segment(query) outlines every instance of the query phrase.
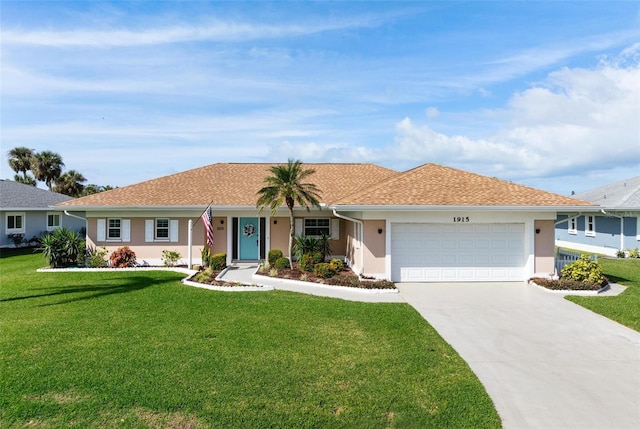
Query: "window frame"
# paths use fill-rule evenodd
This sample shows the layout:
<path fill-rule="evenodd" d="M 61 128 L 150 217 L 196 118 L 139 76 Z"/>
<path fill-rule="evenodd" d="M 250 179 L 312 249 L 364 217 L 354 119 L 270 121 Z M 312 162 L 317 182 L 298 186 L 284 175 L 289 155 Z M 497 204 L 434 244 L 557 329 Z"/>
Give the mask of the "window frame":
<path fill-rule="evenodd" d="M 326 236 L 331 237 L 331 218 L 304 218 L 303 223 L 303 235 L 306 237 L 312 237 L 319 238 L 323 236 L 320 230 L 326 230 Z M 317 230 L 314 232 L 320 232 L 320 234 L 311 234 L 306 231 L 309 230 Z M 326 222 L 326 226 L 317 224 L 321 221 Z M 307 221 L 317 223 L 314 225 L 307 225 Z"/>
<path fill-rule="evenodd" d="M 7 212 L 5 215 L 5 234 L 24 234 L 26 230 L 26 224 L 25 226 L 26 220 L 24 212 Z M 14 218 L 13 221 L 14 226 L 11 229 L 9 226 L 9 217 Z M 15 226 L 17 222 L 16 221 L 17 218 L 20 218 L 20 227 L 16 228 Z"/>
<path fill-rule="evenodd" d="M 47 212 L 46 217 L 47 215 L 47 221 L 46 230 L 48 231 L 52 231 L 61 227 L 62 225 L 62 221 L 61 223 L 62 218 L 61 213 L 57 212 Z M 58 222 L 57 223 L 52 225 L 49 221 L 51 217 L 57 217 Z"/>
<path fill-rule="evenodd" d="M 122 218 L 107 218 L 106 229 L 106 240 L 109 241 L 122 241 Z M 113 231 L 117 230 L 118 232 L 118 236 L 116 237 L 112 236 L 111 233 L 113 229 Z M 118 225 L 117 227 L 113 226 L 111 226 L 111 221 L 118 221 Z"/>
<path fill-rule="evenodd" d="M 156 218 L 154 222 L 154 241 L 170 241 L 170 218 Z M 161 236 L 157 233 L 160 231 L 166 231 L 166 236 Z M 159 226 L 159 221 L 166 221 L 166 226 Z"/>
<path fill-rule="evenodd" d="M 568 220 L 568 234 L 575 235 L 577 234 L 577 219 L 578 218 L 574 217 Z"/>
<path fill-rule="evenodd" d="M 594 215 L 585 215 L 585 236 L 591 237 L 595 237 L 596 235 L 596 216 Z"/>

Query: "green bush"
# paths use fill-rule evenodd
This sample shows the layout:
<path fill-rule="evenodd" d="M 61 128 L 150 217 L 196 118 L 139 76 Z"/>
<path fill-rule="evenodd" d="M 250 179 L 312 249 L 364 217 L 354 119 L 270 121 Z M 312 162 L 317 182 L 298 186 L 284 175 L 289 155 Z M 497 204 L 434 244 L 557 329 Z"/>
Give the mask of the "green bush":
<path fill-rule="evenodd" d="M 268 253 L 268 259 L 269 265 L 273 266 L 278 259 L 283 257 L 283 253 L 281 250 L 277 249 L 270 249 Z"/>
<path fill-rule="evenodd" d="M 616 257 L 622 259 L 626 258 L 626 253 L 625 251 L 620 249 L 616 251 Z"/>
<path fill-rule="evenodd" d="M 629 258 L 640 258 L 640 249 L 637 247 L 636 247 L 632 250 L 633 249 L 628 249 L 628 252 Z"/>
<path fill-rule="evenodd" d="M 568 279 L 580 282 L 586 282 L 594 284 L 599 284 L 603 283 L 605 279 L 603 275 L 601 266 L 597 261 L 591 260 L 589 256 L 583 254 L 578 260 L 567 265 L 561 270 L 562 278 Z"/>
<path fill-rule="evenodd" d="M 84 241 L 76 231 L 70 230 L 64 227 L 55 230 L 45 235 L 42 239 L 40 245 L 40 249 L 51 267 L 56 268 L 66 267 L 78 264 L 79 257 L 84 256 Z"/>
<path fill-rule="evenodd" d="M 300 268 L 304 271 L 311 272 L 316 264 L 322 262 L 322 254 L 318 251 L 314 251 L 307 253 L 303 254 L 300 260 Z"/>
<path fill-rule="evenodd" d="M 24 234 L 18 233 L 14 233 L 12 234 L 8 234 L 8 236 L 12 241 L 15 247 L 17 248 L 21 246 L 25 243 L 24 236 Z"/>
<path fill-rule="evenodd" d="M 209 265 L 212 270 L 220 271 L 226 268 L 226 260 L 227 256 L 226 253 L 218 253 L 211 255 L 211 256 L 209 260 Z"/>
<path fill-rule="evenodd" d="M 86 250 L 86 265 L 91 268 L 95 268 L 106 267 L 108 264 L 106 260 L 106 256 L 108 252 L 104 246 L 97 248 L 92 246 L 88 246 Z"/>
<path fill-rule="evenodd" d="M 136 267 L 136 257 L 135 252 L 127 246 L 119 248 L 112 252 L 110 256 L 110 266 L 114 268 L 121 268 Z"/>
<path fill-rule="evenodd" d="M 337 272 L 344 270 L 344 266 L 345 266 L 343 261 L 339 259 L 335 258 L 331 260 L 330 263 L 334 268 L 336 271 Z"/>
<path fill-rule="evenodd" d="M 317 238 L 309 236 L 297 236 L 294 238 L 293 249 L 293 253 L 297 261 L 301 261 L 302 258 L 305 254 L 317 251 L 320 251 L 320 242 Z"/>
<path fill-rule="evenodd" d="M 277 270 L 286 269 L 290 267 L 290 262 L 288 258 L 284 257 L 281 257 L 274 261 L 274 268 Z"/>
<path fill-rule="evenodd" d="M 313 269 L 313 273 L 316 277 L 325 278 L 330 278 L 336 275 L 336 271 L 334 267 L 329 263 L 322 262 L 315 264 Z"/>
<path fill-rule="evenodd" d="M 181 255 L 178 251 L 163 250 L 162 255 L 162 259 L 165 266 L 169 267 L 173 267 L 181 257 Z"/>

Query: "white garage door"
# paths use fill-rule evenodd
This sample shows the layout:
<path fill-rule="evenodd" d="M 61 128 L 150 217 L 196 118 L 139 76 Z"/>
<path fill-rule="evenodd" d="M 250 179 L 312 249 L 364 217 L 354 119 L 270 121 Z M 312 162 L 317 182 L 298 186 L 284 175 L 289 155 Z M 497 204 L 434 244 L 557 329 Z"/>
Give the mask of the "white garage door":
<path fill-rule="evenodd" d="M 525 264 L 524 245 L 524 224 L 442 224 L 392 223 L 391 235 L 392 280 L 402 282 L 457 281 L 524 281 Z"/>

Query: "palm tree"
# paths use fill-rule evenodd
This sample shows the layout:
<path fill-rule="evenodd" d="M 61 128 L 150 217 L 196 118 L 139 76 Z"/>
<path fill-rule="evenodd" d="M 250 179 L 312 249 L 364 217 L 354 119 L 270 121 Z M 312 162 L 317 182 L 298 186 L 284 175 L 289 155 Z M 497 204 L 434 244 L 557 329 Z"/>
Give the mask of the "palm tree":
<path fill-rule="evenodd" d="M 319 200 L 321 191 L 312 183 L 303 183 L 303 180 L 315 172 L 313 169 L 302 169 L 302 161 L 289 159 L 286 165 L 276 165 L 269 168 L 271 175 L 265 177 L 264 182 L 267 186 L 264 187 L 257 192 L 259 196 L 257 203 L 257 207 L 262 211 L 265 207 L 269 206 L 272 217 L 284 202 L 289 210 L 290 223 L 289 252 L 290 266 L 292 269 L 292 251 L 295 232 L 293 209 L 296 202 L 309 211 L 311 205 L 320 208 Z"/>
<path fill-rule="evenodd" d="M 26 147 L 17 147 L 7 152 L 7 157 L 10 168 L 16 172 L 15 179 L 16 181 L 27 184 L 32 184 L 33 178 L 27 175 L 27 172 L 30 171 L 34 154 L 33 150 Z M 22 172 L 22 176 L 18 175 Z"/>
<path fill-rule="evenodd" d="M 32 162 L 31 168 L 37 180 L 44 181 L 51 192 L 52 189 L 52 183 L 56 181 L 61 175 L 64 164 L 60 155 L 54 152 L 48 151 L 43 151 L 34 155 Z"/>
<path fill-rule="evenodd" d="M 55 184 L 54 191 L 56 192 L 74 197 L 79 197 L 83 193 L 84 187 L 83 182 L 86 182 L 86 178 L 82 174 L 75 170 L 70 170 L 63 174 L 55 180 Z"/>
<path fill-rule="evenodd" d="M 15 174 L 14 177 L 14 181 L 20 183 L 32 186 L 37 186 L 37 182 L 35 178 L 28 174 L 23 175 L 25 176 L 18 175 L 20 174 Z"/>

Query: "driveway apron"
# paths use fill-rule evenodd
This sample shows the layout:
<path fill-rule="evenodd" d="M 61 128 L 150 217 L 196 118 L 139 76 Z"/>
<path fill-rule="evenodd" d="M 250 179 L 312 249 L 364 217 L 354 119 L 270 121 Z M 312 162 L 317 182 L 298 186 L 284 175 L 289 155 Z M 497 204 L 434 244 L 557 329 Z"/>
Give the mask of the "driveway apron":
<path fill-rule="evenodd" d="M 453 346 L 476 374 L 493 400 L 505 428 L 640 428 L 640 333 L 630 329 L 570 302 L 562 297 L 523 283 L 435 284 L 420 284 L 400 283 L 398 287 L 402 296 Z"/>

